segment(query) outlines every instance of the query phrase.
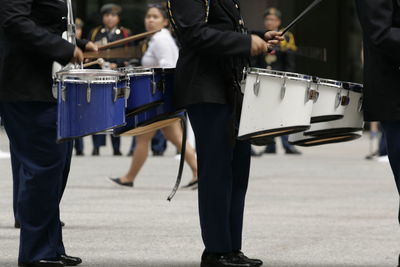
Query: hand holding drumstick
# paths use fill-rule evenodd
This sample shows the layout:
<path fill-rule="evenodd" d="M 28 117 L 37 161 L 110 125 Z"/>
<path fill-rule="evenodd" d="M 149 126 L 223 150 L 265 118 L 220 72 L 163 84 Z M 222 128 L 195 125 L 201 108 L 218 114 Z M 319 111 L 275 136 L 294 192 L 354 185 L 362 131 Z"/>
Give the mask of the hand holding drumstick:
<path fill-rule="evenodd" d="M 251 56 L 256 56 L 258 55 L 267 53 L 273 45 L 277 45 L 278 44 L 284 39 L 281 32 L 270 31 L 266 33 L 265 32 L 264 38 L 265 40 L 256 35 L 251 35 L 252 42 L 251 49 Z"/>

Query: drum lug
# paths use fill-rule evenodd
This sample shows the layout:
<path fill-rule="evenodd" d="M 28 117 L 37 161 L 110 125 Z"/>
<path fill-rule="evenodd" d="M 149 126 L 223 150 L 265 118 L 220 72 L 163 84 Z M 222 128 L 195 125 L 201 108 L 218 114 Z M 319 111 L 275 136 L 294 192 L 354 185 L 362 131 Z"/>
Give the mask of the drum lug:
<path fill-rule="evenodd" d="M 128 99 L 130 96 L 131 92 L 131 88 L 128 86 L 126 86 L 124 91 L 124 95 L 125 99 Z"/>
<path fill-rule="evenodd" d="M 342 98 L 341 92 L 338 92 L 336 98 L 335 105 L 335 109 L 339 108 L 342 104 L 343 99 Z"/>
<path fill-rule="evenodd" d="M 131 92 L 130 82 L 130 79 L 127 79 L 126 83 L 125 92 L 125 97 L 126 101 L 130 96 Z"/>
<path fill-rule="evenodd" d="M 281 89 L 281 99 L 283 100 L 285 98 L 287 87 L 287 77 L 284 77 L 284 79 Z"/>
<path fill-rule="evenodd" d="M 117 102 L 119 93 L 119 89 L 116 85 L 113 89 L 113 101 L 114 103 Z"/>
<path fill-rule="evenodd" d="M 153 96 L 156 92 L 158 86 L 156 81 L 153 80 L 151 83 L 151 88 L 152 86 L 151 91 L 151 92 Z"/>
<path fill-rule="evenodd" d="M 89 83 L 86 91 L 86 97 L 87 103 L 90 103 L 91 101 L 91 88 Z"/>
<path fill-rule="evenodd" d="M 52 90 L 52 94 L 55 99 L 58 99 L 58 83 L 54 78 L 53 83 Z"/>
<path fill-rule="evenodd" d="M 255 96 L 258 96 L 259 95 L 260 87 L 260 79 L 258 75 L 257 76 L 257 77 L 253 87 L 254 92 Z"/>
<path fill-rule="evenodd" d="M 66 96 L 67 92 L 66 86 L 63 84 L 62 85 L 61 90 L 61 97 L 63 102 L 67 101 L 66 100 Z"/>
<path fill-rule="evenodd" d="M 360 113 L 363 109 L 363 97 L 360 97 L 358 105 L 358 110 Z"/>

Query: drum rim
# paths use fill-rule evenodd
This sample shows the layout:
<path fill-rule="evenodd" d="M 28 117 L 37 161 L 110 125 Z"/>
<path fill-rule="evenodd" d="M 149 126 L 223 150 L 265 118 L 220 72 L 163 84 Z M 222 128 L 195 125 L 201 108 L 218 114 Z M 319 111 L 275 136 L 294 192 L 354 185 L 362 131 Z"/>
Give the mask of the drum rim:
<path fill-rule="evenodd" d="M 334 134 L 329 134 L 317 136 L 312 136 L 302 135 L 307 139 L 303 139 L 296 141 L 289 141 L 290 144 L 293 145 L 305 147 L 310 147 L 324 145 L 342 143 L 356 140 L 362 137 L 362 133 L 360 133 L 357 131 L 355 132 L 340 133 Z M 320 143 L 316 144 L 307 144 L 308 142 L 312 142 L 315 141 L 321 141 Z M 340 140 L 327 140 L 329 139 L 336 138 L 340 138 L 343 137 L 348 137 Z"/>
<path fill-rule="evenodd" d="M 343 88 L 343 82 L 336 80 L 321 78 L 317 78 L 317 84 L 320 85 L 332 87 L 339 88 Z"/>
<path fill-rule="evenodd" d="M 117 77 L 110 76 L 96 77 L 91 77 L 91 79 L 75 79 L 78 78 L 83 78 L 81 77 L 73 77 L 67 76 L 66 78 L 58 79 L 57 78 L 57 82 L 67 83 L 74 84 L 112 84 L 114 85 L 119 82 L 119 78 Z"/>
<path fill-rule="evenodd" d="M 166 73 L 174 73 L 175 69 L 176 68 L 159 68 L 139 67 L 127 67 L 125 68 L 119 68 L 118 70 L 122 73 L 123 73 L 129 77 L 134 76 L 140 76 L 157 74 Z"/>
<path fill-rule="evenodd" d="M 349 82 L 342 82 L 343 86 L 344 89 L 347 90 L 358 93 L 362 93 L 364 88 L 364 85 L 359 83 Z"/>
<path fill-rule="evenodd" d="M 307 125 L 299 125 L 284 127 L 265 130 L 263 130 L 247 134 L 241 135 L 238 136 L 238 139 L 242 141 L 248 141 L 255 140 L 259 138 L 272 137 L 278 137 L 284 135 L 289 135 L 298 133 L 303 132 L 310 129 L 311 128 L 311 124 Z M 279 133 L 284 133 L 282 134 L 277 134 Z M 265 136 L 260 136 L 263 135 Z"/>
<path fill-rule="evenodd" d="M 65 76 L 70 77 L 78 77 L 76 78 L 85 77 L 96 77 L 103 76 L 116 77 L 120 77 L 124 75 L 120 72 L 115 70 L 110 70 L 90 69 L 71 69 L 69 70 L 62 70 L 56 73 L 56 77 L 60 79 Z"/>
<path fill-rule="evenodd" d="M 278 71 L 265 69 L 259 68 L 251 68 L 247 69 L 247 74 L 257 75 L 264 76 L 282 78 L 287 78 L 290 80 L 299 80 L 303 81 L 312 82 L 313 80 L 313 76 L 298 73 L 288 72 Z"/>

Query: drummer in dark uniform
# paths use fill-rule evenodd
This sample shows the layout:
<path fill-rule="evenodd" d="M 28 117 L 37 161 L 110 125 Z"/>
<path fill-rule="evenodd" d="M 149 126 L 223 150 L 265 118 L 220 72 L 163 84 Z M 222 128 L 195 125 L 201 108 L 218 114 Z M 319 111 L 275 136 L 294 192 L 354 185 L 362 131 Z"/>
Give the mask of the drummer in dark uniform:
<path fill-rule="evenodd" d="M 224 266 L 247 267 L 262 266 L 262 260 L 250 259 L 242 253 L 242 234 L 245 199 L 249 178 L 251 146 L 249 142 L 237 140 L 238 121 L 243 97 L 241 93 L 240 83 L 244 68 L 250 57 L 267 53 L 270 47 L 268 41 L 276 45 L 281 39 L 281 33 L 273 32 L 247 33 L 242 19 L 238 0 L 201 1 L 171 0 L 169 4 L 171 19 L 174 25 L 181 47 L 175 74 L 174 100 L 177 108 L 186 107 L 196 138 L 199 184 L 198 188 L 200 221 L 203 241 L 205 246 L 201 261 L 201 267 L 220 267 Z"/>
<path fill-rule="evenodd" d="M 294 36 L 291 32 L 285 33 L 285 39 L 279 44 L 278 49 L 269 54 L 256 57 L 255 56 L 253 65 L 256 67 L 279 71 L 288 72 L 295 72 L 296 70 L 295 54 L 294 53 L 297 49 Z M 268 8 L 264 13 L 264 26 L 267 31 L 278 31 L 281 26 L 282 22 L 282 13 L 278 9 L 274 8 Z M 295 147 L 289 144 L 288 140 L 288 136 L 282 136 L 281 138 L 282 144 L 286 154 L 302 154 Z M 270 154 L 276 154 L 276 146 L 275 142 L 271 139 L 271 144 L 266 147 L 265 153 Z"/>
<path fill-rule="evenodd" d="M 122 11 L 121 6 L 114 4 L 106 4 L 101 8 L 100 12 L 102 16 L 102 20 L 103 24 L 93 29 L 90 33 L 90 40 L 99 45 L 103 45 L 129 37 L 131 35 L 131 31 L 128 29 L 119 25 L 120 23 L 120 15 Z M 108 59 L 102 66 L 103 69 L 116 69 L 120 67 L 125 67 L 127 64 L 124 59 Z M 99 147 L 106 145 L 105 136 L 103 135 L 93 135 L 93 142 L 94 147 L 92 155 L 96 156 L 100 154 Z M 112 143 L 113 149 L 113 153 L 116 157 L 122 155 L 120 148 L 120 137 L 115 137 L 111 136 Z"/>
<path fill-rule="evenodd" d="M 67 181 L 70 166 L 72 151 L 72 142 L 57 144 L 57 106 L 56 101 L 52 95 L 52 68 L 54 61 L 64 65 L 68 63 L 80 63 L 84 60 L 82 50 L 97 51 L 96 46 L 91 42 L 77 40 L 77 46 L 70 43 L 61 37 L 63 32 L 67 30 L 67 6 L 66 1 L 43 0 L 0 0 L 0 115 L 4 122 L 4 126 L 10 141 L 10 145 L 13 155 L 13 167 L 14 179 L 18 180 L 18 198 L 16 207 L 21 228 L 18 265 L 27 267 L 46 266 L 53 267 L 74 266 L 79 264 L 83 261 L 76 257 L 67 256 L 64 248 L 60 218 L 60 210 L 59 206 Z"/>

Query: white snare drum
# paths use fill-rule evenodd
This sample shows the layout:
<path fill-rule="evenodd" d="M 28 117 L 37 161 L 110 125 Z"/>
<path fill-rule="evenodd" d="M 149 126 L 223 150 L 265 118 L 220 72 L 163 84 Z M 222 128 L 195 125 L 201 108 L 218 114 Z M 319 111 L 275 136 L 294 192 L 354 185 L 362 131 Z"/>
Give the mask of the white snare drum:
<path fill-rule="evenodd" d="M 262 139 L 290 134 L 304 131 L 310 128 L 310 121 L 313 104 L 316 91 L 311 90 L 312 77 L 299 74 L 271 71 L 263 69 L 248 69 L 247 76 L 239 132 L 239 140 L 250 140 L 253 144 L 262 145 Z"/>
<path fill-rule="evenodd" d="M 347 98 L 348 105 L 345 109 L 344 116 L 342 119 L 335 121 L 325 122 L 313 124 L 309 130 L 305 132 L 305 135 L 313 136 L 317 136 L 327 134 L 333 134 L 355 132 L 363 130 L 364 126 L 364 120 L 362 108 L 363 96 L 362 89 L 363 91 L 363 85 L 359 84 L 344 82 L 343 85 L 344 91 L 343 89 L 344 96 L 343 94 L 342 98 Z"/>
<path fill-rule="evenodd" d="M 362 132 L 361 131 L 359 132 L 340 133 L 334 134 L 329 134 L 317 136 L 308 136 L 303 133 L 299 133 L 295 134 L 289 136 L 289 142 L 290 144 L 299 146 L 308 147 L 318 146 L 322 145 L 339 143 L 352 141 L 358 139 L 362 136 Z"/>
<path fill-rule="evenodd" d="M 337 120 L 343 118 L 346 106 L 349 105 L 346 96 L 342 96 L 342 92 L 343 90 L 342 86 L 342 82 L 331 80 L 321 79 L 317 79 L 313 86 L 316 86 L 318 94 L 318 100 L 314 103 L 312 113 L 311 123 L 323 122 Z"/>

